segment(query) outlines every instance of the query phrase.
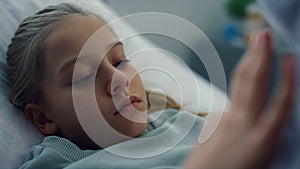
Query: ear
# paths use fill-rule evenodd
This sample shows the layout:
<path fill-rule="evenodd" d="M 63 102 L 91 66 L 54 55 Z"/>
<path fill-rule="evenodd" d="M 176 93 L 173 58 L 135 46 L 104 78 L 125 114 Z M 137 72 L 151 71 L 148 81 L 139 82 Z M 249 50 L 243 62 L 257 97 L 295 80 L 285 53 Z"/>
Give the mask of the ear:
<path fill-rule="evenodd" d="M 54 135 L 58 130 L 58 126 L 49 118 L 48 118 L 41 105 L 31 104 L 27 104 L 25 107 L 24 112 L 27 118 L 29 118 L 34 125 L 42 134 L 47 135 Z"/>

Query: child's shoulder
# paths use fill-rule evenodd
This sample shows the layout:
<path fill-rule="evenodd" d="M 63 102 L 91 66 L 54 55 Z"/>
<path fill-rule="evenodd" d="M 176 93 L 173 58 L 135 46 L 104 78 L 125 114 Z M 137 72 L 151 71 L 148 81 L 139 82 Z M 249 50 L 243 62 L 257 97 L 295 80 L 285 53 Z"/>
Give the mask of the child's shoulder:
<path fill-rule="evenodd" d="M 148 119 L 148 124 L 146 129 L 142 136 L 149 135 L 153 136 L 163 132 L 170 128 L 171 126 L 173 130 L 175 130 L 185 128 L 193 129 L 191 128 L 193 128 L 198 131 L 198 130 L 202 125 L 204 121 L 204 118 L 190 112 L 184 110 L 172 109 L 164 109 L 149 114 Z"/>
<path fill-rule="evenodd" d="M 76 145 L 67 139 L 55 136 L 49 136 L 44 138 L 44 139 L 39 145 L 35 145 L 31 150 L 26 159 L 25 162 L 20 168 L 24 169 L 35 168 L 45 168 L 46 165 L 49 168 L 60 168 L 65 167 L 71 164 L 92 154 L 97 151 L 87 150 L 82 150 Z"/>

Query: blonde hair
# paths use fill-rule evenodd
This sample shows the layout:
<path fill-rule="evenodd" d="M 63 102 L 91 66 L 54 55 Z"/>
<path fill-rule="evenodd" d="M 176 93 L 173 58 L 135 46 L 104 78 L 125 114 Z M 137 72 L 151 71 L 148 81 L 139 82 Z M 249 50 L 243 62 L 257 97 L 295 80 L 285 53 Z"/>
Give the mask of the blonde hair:
<path fill-rule="evenodd" d="M 40 101 L 40 89 L 39 82 L 41 78 L 43 69 L 42 56 L 43 43 L 49 34 L 55 26 L 63 21 L 67 17 L 71 15 L 94 16 L 102 19 L 99 15 L 89 12 L 71 4 L 64 3 L 54 6 L 50 6 L 27 18 L 21 23 L 16 31 L 11 43 L 8 48 L 7 55 L 7 61 L 9 69 L 9 78 L 11 86 L 12 86 L 10 94 L 10 101 L 14 106 L 23 110 L 27 103 L 36 103 Z M 156 101 L 152 106 L 152 111 L 159 110 L 160 106 L 155 107 L 155 103 L 166 102 L 165 108 L 171 108 L 180 110 L 181 106 L 168 96 L 165 96 L 160 93 L 151 92 L 151 98 Z M 150 103 L 149 98 L 150 92 L 146 91 L 148 102 L 148 107 L 150 107 Z M 195 113 L 204 117 L 206 113 Z"/>
<path fill-rule="evenodd" d="M 180 105 L 174 100 L 170 97 L 161 93 L 157 92 L 153 92 L 153 91 L 146 90 L 146 94 L 148 102 L 148 109 L 151 108 L 151 111 L 156 111 L 162 109 L 162 106 L 160 103 L 165 103 L 164 107 L 163 108 L 167 109 L 170 108 L 180 110 L 182 109 L 181 105 Z M 201 112 L 192 112 L 192 113 L 202 117 L 206 117 L 207 115 L 207 113 Z M 151 102 L 150 100 L 151 98 Z"/>

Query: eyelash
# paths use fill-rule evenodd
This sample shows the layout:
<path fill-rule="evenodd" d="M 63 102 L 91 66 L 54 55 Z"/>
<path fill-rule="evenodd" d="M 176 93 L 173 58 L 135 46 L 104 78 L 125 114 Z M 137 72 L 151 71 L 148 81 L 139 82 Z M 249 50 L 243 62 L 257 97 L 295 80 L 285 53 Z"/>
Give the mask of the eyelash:
<path fill-rule="evenodd" d="M 122 66 L 124 63 L 127 63 L 131 61 L 125 58 L 124 59 L 118 62 L 113 64 L 114 67 Z"/>
<path fill-rule="evenodd" d="M 89 82 L 92 78 L 94 75 L 94 73 L 90 73 L 92 74 L 89 74 L 85 76 L 84 76 L 81 78 L 73 82 L 73 84 L 78 86 L 82 86 Z"/>
<path fill-rule="evenodd" d="M 73 84 L 78 86 L 82 86 L 88 83 L 92 78 L 92 77 L 96 74 L 92 73 L 90 74 L 89 74 L 85 76 L 84 76 L 81 78 L 73 82 Z M 112 65 L 115 67 L 118 67 L 124 65 L 122 64 L 127 63 L 131 61 L 129 60 L 125 58 L 125 59 L 122 60 Z"/>

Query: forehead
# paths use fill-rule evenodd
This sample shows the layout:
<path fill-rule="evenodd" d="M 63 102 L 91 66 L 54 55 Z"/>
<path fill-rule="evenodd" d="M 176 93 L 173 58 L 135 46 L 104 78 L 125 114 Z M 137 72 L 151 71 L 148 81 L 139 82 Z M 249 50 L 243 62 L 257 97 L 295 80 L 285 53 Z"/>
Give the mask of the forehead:
<path fill-rule="evenodd" d="M 105 25 L 105 23 L 99 19 L 95 17 L 89 16 L 69 16 L 61 23 L 56 26 L 55 27 L 48 36 L 48 37 L 44 43 L 46 48 L 45 52 L 56 51 L 60 51 L 69 47 L 70 46 L 74 47 L 74 45 L 80 45 L 80 43 L 84 43 L 90 36 L 100 28 Z"/>
<path fill-rule="evenodd" d="M 53 69 L 57 68 L 61 62 L 71 57 L 76 57 L 87 40 L 100 28 L 105 25 L 105 22 L 95 17 L 91 16 L 70 16 L 61 23 L 54 27 L 54 28 L 50 33 L 44 43 L 43 58 L 43 62 L 45 65 L 47 71 L 54 71 Z"/>

